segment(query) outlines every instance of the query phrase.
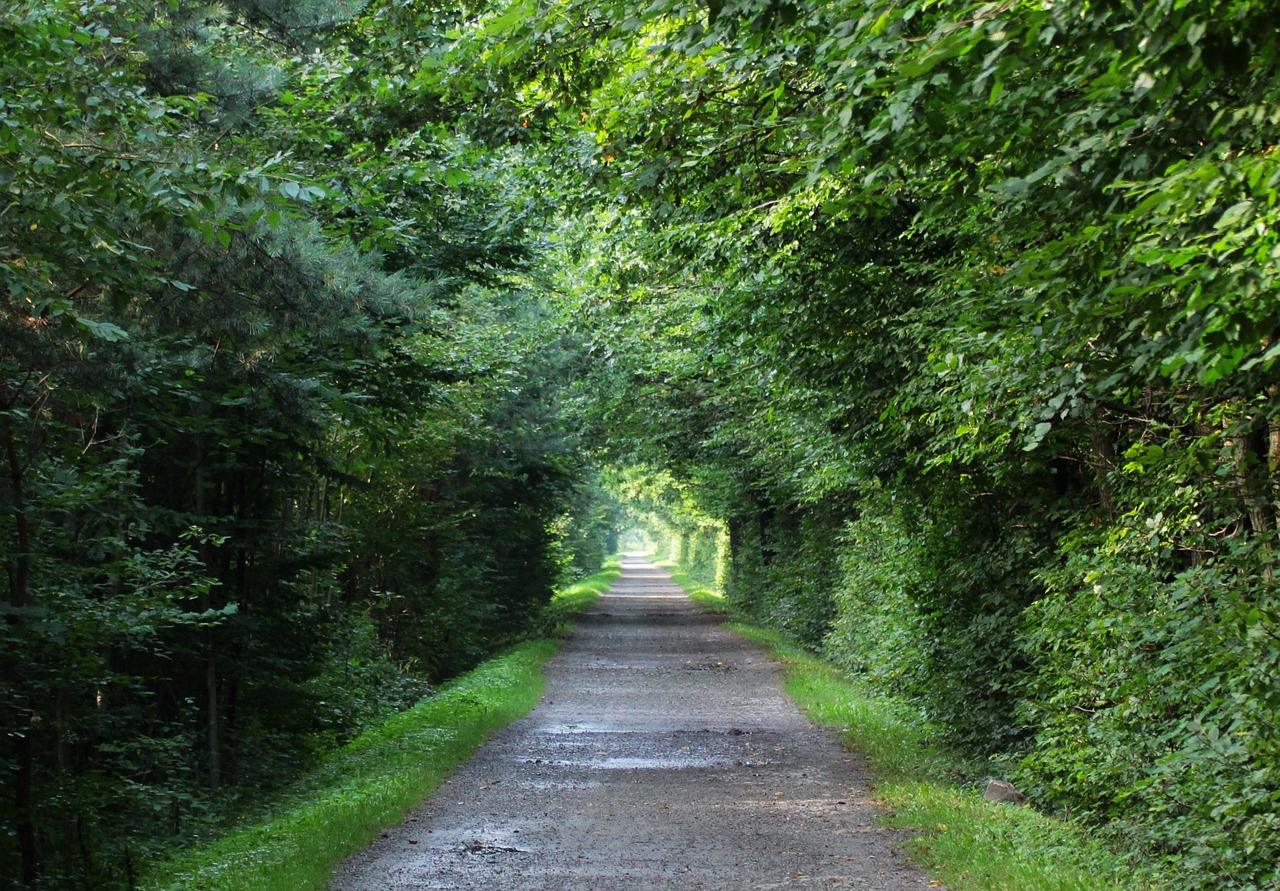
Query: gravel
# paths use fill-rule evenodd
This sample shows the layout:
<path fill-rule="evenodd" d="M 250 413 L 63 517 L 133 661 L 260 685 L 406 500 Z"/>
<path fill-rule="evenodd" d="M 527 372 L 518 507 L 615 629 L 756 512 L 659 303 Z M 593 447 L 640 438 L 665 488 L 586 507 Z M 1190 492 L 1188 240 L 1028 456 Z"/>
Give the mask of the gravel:
<path fill-rule="evenodd" d="M 761 648 L 726 631 L 714 617 L 698 612 L 662 571 L 640 559 L 628 558 L 623 577 L 581 619 L 559 655 L 548 664 L 545 699 L 529 716 L 498 733 L 402 824 L 339 868 L 331 891 L 388 891 L 438 889 L 626 891 L 630 889 L 875 889 L 901 891 L 942 887 L 906 862 L 894 848 L 903 835 L 876 824 L 880 812 L 870 799 L 864 770 L 856 757 L 843 751 L 833 733 L 811 726 L 781 691 L 779 671 Z"/>

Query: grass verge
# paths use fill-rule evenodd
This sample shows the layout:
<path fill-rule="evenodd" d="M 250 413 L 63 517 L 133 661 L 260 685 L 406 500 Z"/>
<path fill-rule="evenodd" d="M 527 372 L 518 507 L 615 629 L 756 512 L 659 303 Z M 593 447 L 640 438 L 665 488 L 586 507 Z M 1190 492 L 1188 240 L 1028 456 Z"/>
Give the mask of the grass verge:
<path fill-rule="evenodd" d="M 888 825 L 915 831 L 906 848 L 934 876 L 954 891 L 1147 891 L 1159 887 L 1154 877 L 1137 874 L 1132 863 L 1080 826 L 1041 814 L 1033 809 L 986 801 L 977 790 L 957 785 L 957 759 L 929 742 L 923 729 L 901 705 L 869 694 L 842 670 L 811 655 L 777 633 L 736 622 L 731 629 L 770 648 L 785 667 L 785 690 L 815 723 L 840 729 L 847 748 L 862 754 L 873 771 L 876 796 L 889 810 Z"/>
<path fill-rule="evenodd" d="M 722 612 L 728 610 L 728 605 L 723 595 L 694 581 L 689 575 L 680 568 L 679 564 L 671 560 L 658 560 L 653 563 L 669 573 L 673 581 L 682 588 L 695 604 L 707 611 Z"/>
<path fill-rule="evenodd" d="M 913 831 L 905 849 L 933 876 L 953 891 L 1153 891 L 1164 884 L 1155 877 L 1138 873 L 1132 862 L 1078 825 L 1053 818 L 1029 808 L 989 802 L 976 790 L 957 783 L 964 767 L 953 755 L 930 743 L 921 722 L 903 705 L 869 693 L 843 670 L 816 657 L 778 633 L 735 620 L 728 628 L 769 648 L 785 668 L 785 690 L 815 723 L 839 729 L 847 748 L 862 755 L 873 772 L 875 796 L 888 809 L 886 824 Z M 699 603 L 726 610 L 722 599 L 690 585 L 687 578 L 673 572 L 673 578 Z"/>
<path fill-rule="evenodd" d="M 544 611 L 538 631 L 541 636 L 558 637 L 565 635 L 570 627 L 574 616 L 592 605 L 622 574 L 621 563 L 615 558 L 610 558 L 601 571 L 558 592 Z"/>
<path fill-rule="evenodd" d="M 317 891 L 326 887 L 338 862 L 370 843 L 381 829 L 400 823 L 407 811 L 419 804 L 495 730 L 525 715 L 537 702 L 543 690 L 542 664 L 558 650 L 559 640 L 545 638 L 521 644 L 445 685 L 418 705 L 369 730 L 338 751 L 296 788 L 288 803 L 269 818 L 235 830 L 206 847 L 192 850 L 156 867 L 140 885 L 146 891 Z M 621 573 L 615 564 L 556 595 L 546 613 L 543 629 L 561 633 L 574 613 L 589 606 Z"/>

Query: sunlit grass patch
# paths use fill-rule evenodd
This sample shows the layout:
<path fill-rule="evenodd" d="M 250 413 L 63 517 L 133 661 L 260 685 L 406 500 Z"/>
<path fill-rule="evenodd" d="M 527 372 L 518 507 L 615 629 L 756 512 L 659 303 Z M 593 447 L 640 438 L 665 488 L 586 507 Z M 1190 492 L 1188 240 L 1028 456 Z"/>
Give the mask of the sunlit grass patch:
<path fill-rule="evenodd" d="M 599 572 L 559 591 L 545 610 L 540 625 L 540 632 L 548 636 L 560 636 L 568 630 L 575 615 L 593 605 L 598 598 L 607 591 L 622 574 L 621 563 L 614 558 L 606 561 L 604 568 Z"/>
<path fill-rule="evenodd" d="M 443 780 L 453 768 L 466 759 L 491 731 L 521 716 L 534 706 L 543 688 L 539 667 L 555 650 L 555 643 L 542 641 L 525 644 L 467 674 L 413 708 L 368 731 L 335 754 L 307 782 L 310 791 L 300 792 L 292 805 L 255 824 L 234 831 L 210 845 L 161 866 L 142 886 L 147 889 L 181 891 L 295 891 L 324 888 L 337 861 L 372 841 L 380 829 L 398 822 Z"/>
<path fill-rule="evenodd" d="M 668 572 L 673 582 L 683 589 L 693 602 L 701 608 L 710 611 L 727 611 L 729 607 L 725 597 L 712 589 L 696 582 L 673 561 L 669 560 L 654 561 L 656 565 Z"/>
<path fill-rule="evenodd" d="M 975 793 L 930 782 L 898 781 L 877 786 L 877 792 L 894 814 L 888 824 L 920 831 L 909 844 L 911 851 L 953 890 L 986 889 L 993 891 L 1127 891 L 1156 888 L 1155 883 L 1135 875 L 1128 863 L 1080 827 L 1044 815 L 1032 809 L 988 802 Z"/>

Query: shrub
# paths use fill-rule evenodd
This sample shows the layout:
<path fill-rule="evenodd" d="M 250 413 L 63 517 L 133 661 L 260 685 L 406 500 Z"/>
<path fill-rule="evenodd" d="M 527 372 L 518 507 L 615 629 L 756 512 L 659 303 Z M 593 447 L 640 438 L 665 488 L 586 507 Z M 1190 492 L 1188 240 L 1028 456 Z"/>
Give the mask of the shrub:
<path fill-rule="evenodd" d="M 1187 509 L 1166 513 L 1149 504 L 1130 511 L 1113 525 L 1080 531 L 1066 542 L 1064 567 L 1046 574 L 1050 594 L 1028 612 L 1025 635 L 1037 667 L 1026 692 L 1022 715 L 1037 728 L 1034 747 L 1022 763 L 1021 780 L 1042 800 L 1111 825 L 1147 851 L 1178 863 L 1185 889 L 1264 889 L 1280 884 L 1280 699 L 1274 679 L 1280 675 L 1280 596 L 1272 579 L 1255 571 L 1260 561 L 1271 561 L 1275 535 L 1241 538 L 1216 554 L 1177 571 L 1179 539 L 1185 546 L 1199 520 Z"/>

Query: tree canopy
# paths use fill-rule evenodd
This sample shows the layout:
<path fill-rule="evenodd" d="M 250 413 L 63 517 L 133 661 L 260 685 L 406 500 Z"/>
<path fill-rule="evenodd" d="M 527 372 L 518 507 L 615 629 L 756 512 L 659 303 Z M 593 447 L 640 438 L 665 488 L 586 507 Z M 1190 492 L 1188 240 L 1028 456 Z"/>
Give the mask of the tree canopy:
<path fill-rule="evenodd" d="M 0 521 L 5 578 L 0 766 L 8 794 L 0 808 L 3 873 L 15 887 L 132 887 L 140 865 L 174 839 L 200 837 L 328 748 L 527 630 L 559 580 L 599 565 L 605 532 L 594 474 L 562 417 L 561 374 L 572 346 L 554 333 L 530 264 L 547 204 L 518 184 L 517 147 L 503 130 L 445 94 L 469 88 L 428 76 L 466 10 L 348 2 L 146 4 L 105 2 L 6 4 L 0 26 L 0 187 L 5 225 L 0 240 L 0 436 L 5 472 Z"/>
<path fill-rule="evenodd" d="M 0 462 L 0 557 L 4 564 L 0 851 L 15 887 L 128 887 L 158 840 L 206 836 L 258 788 L 527 630 L 557 581 L 592 568 L 615 537 L 620 497 L 677 543 L 678 556 L 704 577 L 720 574 L 731 600 L 909 703 L 951 743 L 1018 781 L 1039 805 L 1107 825 L 1142 858 L 1177 864 L 1180 888 L 1272 888 L 1278 879 L 1280 602 L 1273 575 L 1280 504 L 1280 345 L 1277 341 L 1277 38 L 1268 3 L 1193 0 L 941 3 L 931 0 L 604 1 L 235 0 L 222 3 L 48 2 L 0 6 Z"/>

